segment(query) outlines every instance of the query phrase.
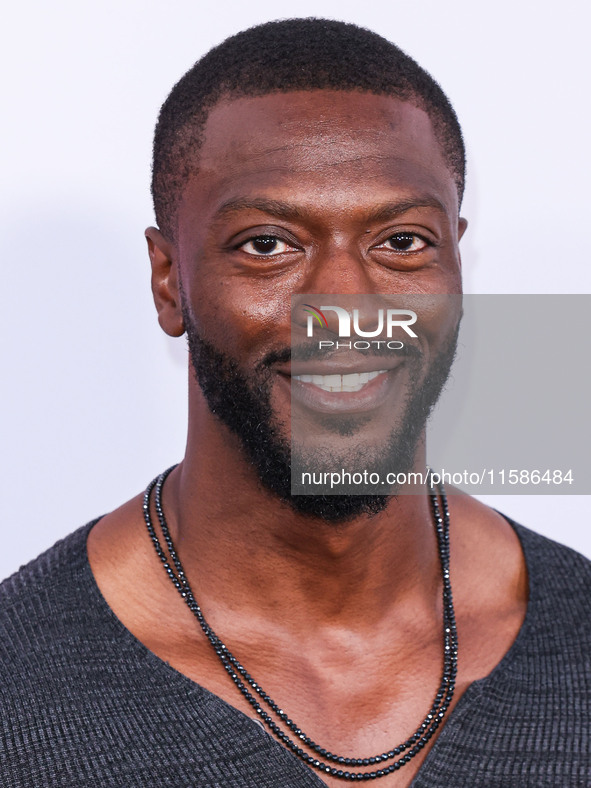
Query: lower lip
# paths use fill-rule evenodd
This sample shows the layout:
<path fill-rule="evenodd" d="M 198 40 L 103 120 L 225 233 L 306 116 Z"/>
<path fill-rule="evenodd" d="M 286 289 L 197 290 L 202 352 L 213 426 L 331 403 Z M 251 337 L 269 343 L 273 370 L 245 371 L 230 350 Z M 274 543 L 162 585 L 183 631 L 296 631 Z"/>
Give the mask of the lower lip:
<path fill-rule="evenodd" d="M 291 389 L 292 401 L 298 403 L 311 410 L 326 413 L 359 413 L 371 411 L 381 406 L 387 399 L 397 370 L 390 370 L 377 376 L 364 385 L 359 391 L 351 392 L 329 392 L 311 383 L 305 383 L 294 378 L 286 378 L 291 381 Z"/>

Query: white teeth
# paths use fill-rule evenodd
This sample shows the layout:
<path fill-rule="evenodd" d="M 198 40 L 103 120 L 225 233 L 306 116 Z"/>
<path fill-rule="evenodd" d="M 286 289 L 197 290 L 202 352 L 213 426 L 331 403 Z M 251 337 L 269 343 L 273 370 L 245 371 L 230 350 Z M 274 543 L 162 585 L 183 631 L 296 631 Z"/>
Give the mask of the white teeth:
<path fill-rule="evenodd" d="M 306 383 L 311 383 L 326 391 L 335 392 L 355 392 L 360 391 L 362 387 L 379 375 L 386 372 L 388 370 L 377 370 L 377 371 L 357 373 L 322 375 L 310 375 L 306 374 L 293 376 L 293 379 Z"/>

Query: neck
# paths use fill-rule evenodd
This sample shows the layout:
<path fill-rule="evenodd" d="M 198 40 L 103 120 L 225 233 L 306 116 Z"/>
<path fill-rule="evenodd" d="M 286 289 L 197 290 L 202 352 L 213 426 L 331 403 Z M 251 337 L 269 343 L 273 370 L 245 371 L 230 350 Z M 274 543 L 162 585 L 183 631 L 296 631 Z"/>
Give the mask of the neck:
<path fill-rule="evenodd" d="M 319 627 L 327 625 L 361 629 L 375 627 L 397 607 L 411 605 L 433 605 L 440 582 L 440 569 L 431 507 L 428 494 L 393 496 L 384 510 L 375 516 L 363 515 L 340 525 L 299 513 L 263 488 L 239 449 L 237 439 L 210 418 L 207 431 L 200 430 L 199 450 L 193 451 L 189 440 L 186 457 L 165 483 L 163 498 L 164 511 L 174 542 L 197 598 L 206 606 L 233 607 L 239 599 L 241 614 L 287 621 L 291 627 L 309 630 L 312 622 Z"/>

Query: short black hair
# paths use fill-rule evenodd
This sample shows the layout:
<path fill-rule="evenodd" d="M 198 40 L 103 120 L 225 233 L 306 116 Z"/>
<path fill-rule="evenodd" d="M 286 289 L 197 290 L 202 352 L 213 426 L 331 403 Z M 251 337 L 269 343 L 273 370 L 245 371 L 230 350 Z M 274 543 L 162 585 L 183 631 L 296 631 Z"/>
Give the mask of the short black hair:
<path fill-rule="evenodd" d="M 362 91 L 409 100 L 427 112 L 456 185 L 460 203 L 463 195 L 465 172 L 465 152 L 461 129 L 454 109 L 436 81 L 410 57 L 395 45 L 376 33 L 349 23 L 316 18 L 303 18 L 268 22 L 243 31 L 227 39 L 207 53 L 176 83 L 161 109 L 155 131 L 153 153 L 152 190 L 156 220 L 160 229 L 169 240 L 175 240 L 175 218 L 182 191 L 189 177 L 198 171 L 198 157 L 208 113 L 221 98 L 255 97 L 271 93 L 321 89 Z"/>

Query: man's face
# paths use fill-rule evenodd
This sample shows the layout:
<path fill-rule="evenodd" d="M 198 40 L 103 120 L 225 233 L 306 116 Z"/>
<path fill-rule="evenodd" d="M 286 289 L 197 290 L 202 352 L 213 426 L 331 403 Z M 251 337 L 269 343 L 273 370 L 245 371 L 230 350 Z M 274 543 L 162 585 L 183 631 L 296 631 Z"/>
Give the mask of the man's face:
<path fill-rule="evenodd" d="M 289 499 L 291 389 L 302 390 L 294 399 L 295 417 L 312 427 L 326 405 L 327 393 L 313 383 L 291 379 L 290 349 L 291 297 L 295 294 L 440 294 L 461 292 L 457 191 L 426 113 L 410 104 L 392 98 L 352 92 L 312 91 L 222 101 L 212 109 L 206 126 L 198 173 L 187 184 L 178 213 L 178 260 L 183 291 L 183 308 L 193 363 L 210 408 L 238 435 L 265 483 L 295 507 L 333 520 L 382 507 L 387 499 L 356 502 Z M 353 456 L 361 444 L 383 452 L 404 452 L 404 464 L 411 465 L 430 402 L 418 402 L 419 423 L 408 429 L 410 389 L 428 389 L 427 400 L 437 395 L 452 357 L 458 311 L 447 312 L 435 303 L 426 313 L 419 348 L 421 364 L 403 363 L 388 379 L 372 380 L 361 410 L 353 408 L 349 425 L 332 445 L 342 458 Z M 316 441 L 324 439 L 315 426 L 307 433 Z M 392 424 L 384 442 L 384 423 Z"/>

